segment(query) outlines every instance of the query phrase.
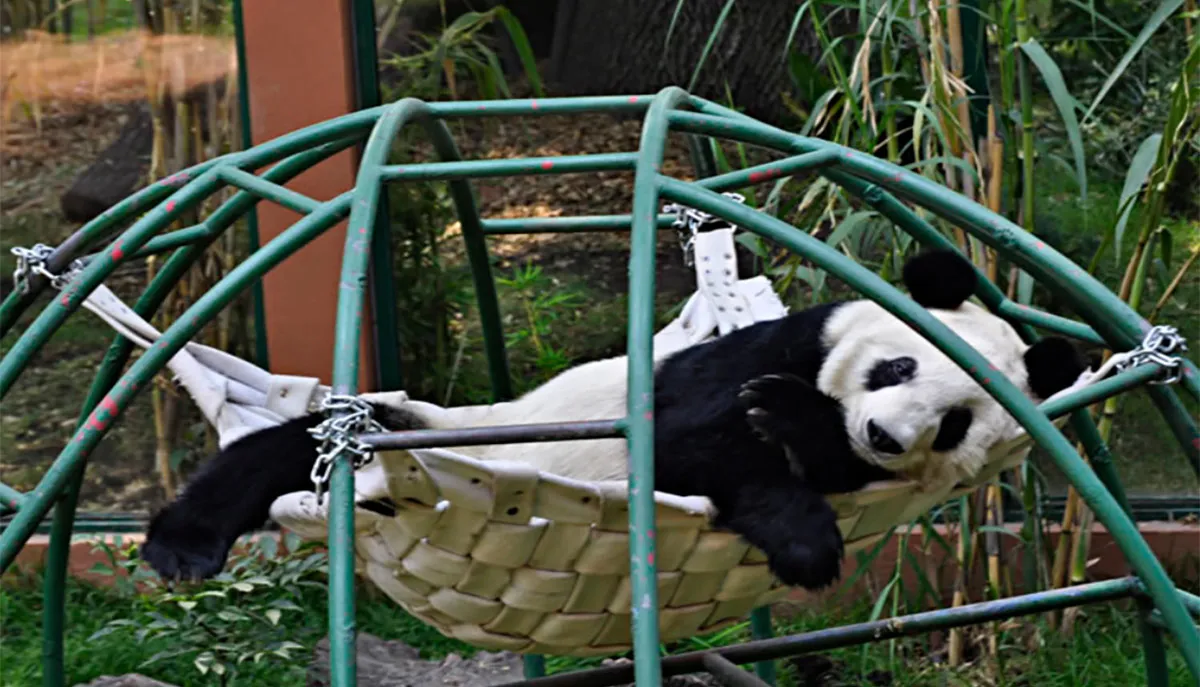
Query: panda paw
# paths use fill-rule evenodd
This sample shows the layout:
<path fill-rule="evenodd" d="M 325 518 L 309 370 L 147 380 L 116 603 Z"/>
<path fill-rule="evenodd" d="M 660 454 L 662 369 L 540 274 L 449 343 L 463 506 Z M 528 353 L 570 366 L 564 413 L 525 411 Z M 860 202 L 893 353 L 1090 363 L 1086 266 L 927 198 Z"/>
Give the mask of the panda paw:
<path fill-rule="evenodd" d="M 798 388 L 808 389 L 807 384 L 797 376 L 783 374 L 769 374 L 753 378 L 742 385 L 737 396 L 738 400 L 745 409 L 746 419 L 756 437 L 767 444 L 779 444 L 787 428 L 782 417 L 783 412 L 788 405 L 794 406 Z"/>
<path fill-rule="evenodd" d="M 778 579 L 785 584 L 815 591 L 831 586 L 840 578 L 842 561 L 844 556 L 844 545 L 840 530 L 836 523 L 836 515 L 830 510 L 827 520 L 824 513 L 817 517 L 822 521 L 810 523 L 812 528 L 802 536 L 797 536 L 768 556 L 769 567 Z"/>
<path fill-rule="evenodd" d="M 197 580 L 206 579 L 217 574 L 223 569 L 233 542 L 217 529 L 207 524 L 203 517 L 176 507 L 168 507 L 157 514 L 150 524 L 145 542 L 140 548 L 139 557 L 146 562 L 165 580 Z"/>

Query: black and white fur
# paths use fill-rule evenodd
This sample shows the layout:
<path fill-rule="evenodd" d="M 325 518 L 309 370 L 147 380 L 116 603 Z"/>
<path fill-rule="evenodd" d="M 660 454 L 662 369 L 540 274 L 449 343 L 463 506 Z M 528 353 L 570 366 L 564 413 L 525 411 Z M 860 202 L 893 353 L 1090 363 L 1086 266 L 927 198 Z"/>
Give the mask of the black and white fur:
<path fill-rule="evenodd" d="M 766 553 L 771 570 L 785 583 L 817 590 L 838 579 L 844 546 L 834 512 L 822 495 L 854 491 L 872 481 L 903 475 L 929 485 L 971 476 L 983 466 L 989 447 L 1020 432 L 1020 426 L 972 378 L 915 331 L 870 300 L 826 304 L 744 328 L 655 360 L 655 488 L 666 493 L 706 496 L 716 508 L 715 526 L 732 530 Z M 318 448 L 307 430 L 322 421 L 315 413 L 242 438 L 203 466 L 180 496 L 152 519 L 141 555 L 165 578 L 203 578 L 219 573 L 236 538 L 264 524 L 272 501 L 287 493 L 311 490 L 310 471 Z M 976 272 L 955 253 L 932 252 L 916 257 L 905 266 L 904 279 L 912 297 L 979 351 L 993 366 L 1039 401 L 1072 384 L 1085 369 L 1073 346 L 1061 339 L 1046 339 L 1027 347 L 1009 324 L 966 300 L 975 288 Z M 626 357 L 591 362 L 569 369 L 513 402 L 447 409 L 392 393 L 366 394 L 378 421 L 390 430 L 499 425 L 615 418 L 626 414 Z M 462 447 L 459 451 L 484 460 L 522 460 L 542 471 L 584 480 L 624 479 L 629 456 L 623 439 Z"/>

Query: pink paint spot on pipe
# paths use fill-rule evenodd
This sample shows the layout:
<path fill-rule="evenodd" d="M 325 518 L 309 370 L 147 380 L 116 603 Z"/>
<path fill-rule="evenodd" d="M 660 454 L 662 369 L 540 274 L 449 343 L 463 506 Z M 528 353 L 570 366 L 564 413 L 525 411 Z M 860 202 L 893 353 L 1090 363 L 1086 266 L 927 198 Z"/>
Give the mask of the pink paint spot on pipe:
<path fill-rule="evenodd" d="M 100 407 L 112 415 L 119 413 L 119 406 L 111 397 L 106 395 L 100 402 Z"/>
<path fill-rule="evenodd" d="M 166 204 L 165 208 L 166 212 L 173 212 L 176 204 L 174 200 L 169 200 Z"/>
<path fill-rule="evenodd" d="M 111 256 L 113 260 L 121 260 L 124 256 L 123 247 L 119 244 L 112 249 Z"/>
<path fill-rule="evenodd" d="M 654 560 L 655 558 L 653 553 L 649 553 L 647 557 L 647 563 L 650 565 L 654 565 Z"/>
<path fill-rule="evenodd" d="M 764 179 L 765 175 L 761 172 L 751 172 L 748 179 L 752 182 L 757 182 Z"/>
<path fill-rule="evenodd" d="M 644 414 L 644 419 L 648 421 L 650 421 L 653 419 L 653 415 L 652 411 L 649 411 Z"/>
<path fill-rule="evenodd" d="M 538 103 L 535 99 L 531 101 L 531 108 L 536 111 L 539 107 Z"/>
<path fill-rule="evenodd" d="M 628 100 L 631 103 L 636 104 L 639 100 L 637 96 L 630 96 Z"/>
<path fill-rule="evenodd" d="M 547 160 L 541 163 L 542 170 L 549 170 L 553 168 L 554 162 Z"/>

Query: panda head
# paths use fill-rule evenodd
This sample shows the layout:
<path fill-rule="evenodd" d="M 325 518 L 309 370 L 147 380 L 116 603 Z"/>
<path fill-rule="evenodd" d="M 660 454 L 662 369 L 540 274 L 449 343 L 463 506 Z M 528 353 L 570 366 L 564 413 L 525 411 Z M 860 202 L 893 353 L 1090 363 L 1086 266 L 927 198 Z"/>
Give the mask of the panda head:
<path fill-rule="evenodd" d="M 842 403 L 847 433 L 853 450 L 865 460 L 898 473 L 933 470 L 955 480 L 972 476 L 985 464 L 988 450 L 998 442 L 1017 436 L 1022 429 L 1013 417 L 972 377 L 916 331 L 871 300 L 851 301 L 833 312 L 822 335 L 826 356 L 817 376 L 818 389 Z M 967 300 L 975 290 L 977 273 L 958 253 L 938 251 L 921 254 L 906 263 L 903 278 L 912 298 L 979 352 L 997 373 L 1005 376 L 1037 402 L 1073 384 L 1086 367 L 1073 346 L 1062 338 L 1046 338 L 1031 346 L 1024 343 L 1009 323 Z"/>

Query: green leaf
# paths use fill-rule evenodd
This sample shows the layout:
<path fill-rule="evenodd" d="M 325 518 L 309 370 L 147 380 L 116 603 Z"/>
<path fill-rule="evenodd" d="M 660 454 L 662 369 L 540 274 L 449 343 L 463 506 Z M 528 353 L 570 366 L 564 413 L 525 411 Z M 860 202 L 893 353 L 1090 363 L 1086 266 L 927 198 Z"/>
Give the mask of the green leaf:
<path fill-rule="evenodd" d="M 1075 158 L 1075 179 L 1079 186 L 1079 197 L 1087 199 L 1087 171 L 1084 158 L 1084 139 L 1079 130 L 1079 120 L 1075 118 L 1075 108 L 1078 104 L 1070 93 L 1054 60 L 1037 41 L 1031 38 L 1026 42 L 1021 44 L 1021 48 L 1039 70 L 1046 85 L 1062 119 L 1063 126 L 1067 126 L 1067 137 L 1070 142 L 1070 150 Z"/>
<path fill-rule="evenodd" d="M 1150 38 L 1166 20 L 1171 15 L 1183 4 L 1183 0 L 1164 0 L 1148 20 L 1137 37 L 1110 74 L 1082 118 L 1086 122 L 1114 84 L 1123 74 L 1134 58 L 1146 44 Z"/>
<path fill-rule="evenodd" d="M 244 581 L 234 582 L 231 586 L 232 589 L 243 592 L 252 592 L 254 588 L 253 584 Z"/>
<path fill-rule="evenodd" d="M 798 9 L 794 16 L 783 51 L 783 57 L 786 61 L 790 53 L 792 44 L 799 26 L 812 0 L 806 0 Z"/>
<path fill-rule="evenodd" d="M 494 9 L 507 31 L 523 67 L 528 82 L 534 95 L 538 97 L 545 97 L 544 88 L 536 64 L 536 60 L 529 40 L 519 20 L 506 8 L 499 6 Z"/>
<path fill-rule="evenodd" d="M 847 239 L 854 241 L 858 238 L 858 232 L 861 231 L 860 226 L 878 214 L 872 210 L 861 210 L 848 215 L 840 222 L 838 227 L 827 237 L 826 242 L 829 246 L 836 248 L 841 242 Z"/>
<path fill-rule="evenodd" d="M 693 91 L 703 66 L 706 61 L 717 38 L 718 37 L 726 19 L 734 4 L 735 0 L 727 0 L 727 1 L 716 21 L 713 29 L 710 33 L 702 52 L 696 64 L 686 90 Z"/>
<path fill-rule="evenodd" d="M 670 43 L 671 38 L 685 2 L 687 0 L 678 0 L 675 8 L 664 39 L 662 58 L 665 62 Z"/>
<path fill-rule="evenodd" d="M 282 615 L 282 611 L 278 609 L 268 609 L 264 614 L 272 625 L 278 625 L 280 619 Z"/>
<path fill-rule="evenodd" d="M 1034 284 L 1033 278 L 1024 270 L 1018 270 L 1016 295 L 1018 303 L 1025 305 L 1030 305 L 1032 300 L 1032 295 Z"/>
<path fill-rule="evenodd" d="M 194 601 L 195 600 L 189 601 L 180 600 L 177 603 L 179 607 L 185 611 L 190 611 L 197 606 L 198 602 Z"/>
<path fill-rule="evenodd" d="M 1147 137 L 1139 146 L 1132 159 L 1126 174 L 1118 205 L 1120 214 L 1114 228 L 1112 238 L 1115 257 L 1119 263 L 1121 243 L 1131 211 L 1136 202 L 1136 198 L 1149 177 L 1157 158 L 1162 137 L 1159 132 Z"/>
<path fill-rule="evenodd" d="M 1020 46 L 1024 52 L 1038 69 L 1050 92 L 1066 128 L 1074 158 L 1077 181 L 1079 185 L 1081 198 L 1087 198 L 1087 179 L 1082 138 L 1075 112 L 1077 101 L 1070 95 L 1060 70 L 1052 58 L 1035 39 L 1031 39 Z"/>

